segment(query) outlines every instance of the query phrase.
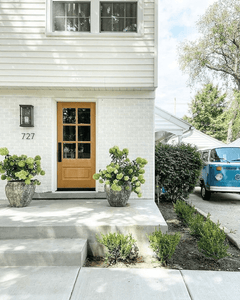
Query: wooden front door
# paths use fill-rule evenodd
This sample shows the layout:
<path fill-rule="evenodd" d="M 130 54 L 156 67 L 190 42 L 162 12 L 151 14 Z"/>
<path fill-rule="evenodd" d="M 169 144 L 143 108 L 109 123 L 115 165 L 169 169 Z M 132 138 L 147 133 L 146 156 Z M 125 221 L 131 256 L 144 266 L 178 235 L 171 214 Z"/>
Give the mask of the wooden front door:
<path fill-rule="evenodd" d="M 91 190 L 95 188 L 95 181 L 92 177 L 95 172 L 95 103 L 59 102 L 57 110 L 57 118 L 58 132 L 57 136 L 58 142 L 57 184 L 58 190 L 68 189 L 73 190 L 89 189 Z"/>

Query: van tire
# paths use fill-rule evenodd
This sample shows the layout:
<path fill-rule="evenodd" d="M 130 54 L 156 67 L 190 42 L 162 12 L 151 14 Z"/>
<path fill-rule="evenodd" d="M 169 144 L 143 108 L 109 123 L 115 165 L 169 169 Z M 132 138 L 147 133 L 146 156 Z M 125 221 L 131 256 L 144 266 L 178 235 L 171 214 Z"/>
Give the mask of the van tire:
<path fill-rule="evenodd" d="M 210 200 L 211 196 L 211 191 L 206 190 L 205 185 L 202 185 L 201 188 L 201 196 L 203 200 Z"/>

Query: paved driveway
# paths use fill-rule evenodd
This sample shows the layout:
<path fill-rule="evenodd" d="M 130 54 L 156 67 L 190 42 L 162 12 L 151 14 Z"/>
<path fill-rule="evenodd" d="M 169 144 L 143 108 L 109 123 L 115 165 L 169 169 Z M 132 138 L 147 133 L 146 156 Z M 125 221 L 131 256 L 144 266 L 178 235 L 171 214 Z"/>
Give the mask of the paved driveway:
<path fill-rule="evenodd" d="M 240 249 L 240 195 L 236 194 L 222 193 L 213 193 L 209 201 L 202 200 L 200 193 L 200 189 L 201 188 L 197 187 L 194 193 L 190 195 L 186 202 L 188 202 L 195 206 L 196 209 L 206 217 L 209 212 L 211 215 L 211 220 L 215 222 L 219 221 L 222 226 L 223 226 L 226 233 L 235 245 Z"/>

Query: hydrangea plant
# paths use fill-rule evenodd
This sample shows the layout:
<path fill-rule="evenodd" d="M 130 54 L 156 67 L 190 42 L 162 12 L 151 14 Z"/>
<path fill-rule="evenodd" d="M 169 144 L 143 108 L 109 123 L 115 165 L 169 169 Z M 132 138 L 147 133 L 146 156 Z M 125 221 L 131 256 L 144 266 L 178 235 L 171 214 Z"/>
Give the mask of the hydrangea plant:
<path fill-rule="evenodd" d="M 128 190 L 132 187 L 132 191 L 136 193 L 140 197 L 142 196 L 141 189 L 141 185 L 145 183 L 144 174 L 145 172 L 144 167 L 147 163 L 147 160 L 139 157 L 132 161 L 128 158 L 129 150 L 125 148 L 121 151 L 118 146 L 115 146 L 111 148 L 110 147 L 109 151 L 111 159 L 111 163 L 103 170 L 99 170 L 99 173 L 93 174 L 93 179 L 97 180 L 101 183 L 105 183 L 105 184 L 110 186 L 113 191 L 120 191 L 123 189 Z"/>
<path fill-rule="evenodd" d="M 1 178 L 2 180 L 15 181 L 23 181 L 27 184 L 31 184 L 31 183 L 39 185 L 41 184 L 39 180 L 37 179 L 33 179 L 34 176 L 39 175 L 45 175 L 45 171 L 42 170 L 41 165 L 41 158 L 38 154 L 35 158 L 28 157 L 25 155 L 18 156 L 16 155 L 9 155 L 9 150 L 6 148 L 0 148 L 0 155 L 5 156 L 5 159 L 2 161 L 0 161 L 0 173 L 2 173 Z"/>

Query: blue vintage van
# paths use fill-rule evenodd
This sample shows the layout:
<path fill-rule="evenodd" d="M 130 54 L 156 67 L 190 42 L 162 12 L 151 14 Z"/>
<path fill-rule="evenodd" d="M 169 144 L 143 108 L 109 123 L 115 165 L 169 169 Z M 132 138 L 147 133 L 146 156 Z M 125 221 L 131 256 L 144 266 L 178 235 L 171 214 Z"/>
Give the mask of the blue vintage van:
<path fill-rule="evenodd" d="M 203 162 L 203 167 L 201 177 L 200 176 L 201 195 L 204 200 L 209 200 L 212 192 L 233 193 L 240 193 L 240 147 L 229 147 L 221 147 L 206 149 L 200 151 Z"/>

